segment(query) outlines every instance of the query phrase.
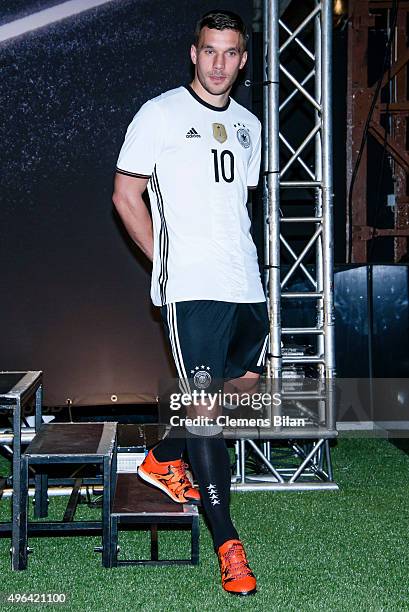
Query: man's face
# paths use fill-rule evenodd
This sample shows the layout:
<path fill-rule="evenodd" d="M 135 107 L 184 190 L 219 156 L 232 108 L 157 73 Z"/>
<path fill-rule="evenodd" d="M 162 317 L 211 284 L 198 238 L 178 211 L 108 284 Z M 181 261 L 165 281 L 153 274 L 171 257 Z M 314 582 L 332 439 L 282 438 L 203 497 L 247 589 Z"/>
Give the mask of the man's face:
<path fill-rule="evenodd" d="M 221 30 L 211 29 L 204 27 L 201 31 L 197 47 L 192 44 L 191 51 L 191 58 L 194 65 L 195 63 L 195 75 L 205 90 L 212 95 L 220 95 L 229 91 L 237 77 L 240 69 L 245 65 L 247 58 L 247 52 L 242 50 L 242 42 L 240 33 L 230 29 Z"/>

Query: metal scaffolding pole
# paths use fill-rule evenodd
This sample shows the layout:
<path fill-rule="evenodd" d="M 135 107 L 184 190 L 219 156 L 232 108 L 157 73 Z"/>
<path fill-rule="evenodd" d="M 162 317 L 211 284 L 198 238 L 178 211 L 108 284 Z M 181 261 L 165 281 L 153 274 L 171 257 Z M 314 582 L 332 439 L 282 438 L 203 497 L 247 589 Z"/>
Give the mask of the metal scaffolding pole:
<path fill-rule="evenodd" d="M 324 272 L 323 276 L 324 306 L 324 324 L 323 328 L 324 342 L 325 370 L 324 374 L 326 378 L 333 378 L 335 374 L 334 317 L 334 283 L 333 276 L 334 266 L 333 211 L 333 180 L 332 176 L 333 162 L 332 139 L 332 92 L 331 77 L 332 55 L 332 3 L 327 0 L 322 3 L 321 11 L 322 17 L 322 67 L 321 71 L 322 91 L 321 99 L 322 115 L 322 170 L 323 174 L 322 185 L 323 213 L 323 240 L 322 251 Z"/>
<path fill-rule="evenodd" d="M 279 184 L 280 180 L 279 147 L 279 118 L 277 110 L 279 106 L 279 66 L 277 52 L 279 39 L 278 24 L 279 18 L 277 1 L 268 2 L 267 19 L 267 39 L 268 43 L 267 64 L 267 77 L 266 94 L 264 98 L 267 109 L 267 163 L 266 174 L 268 197 L 268 216 L 266 228 L 269 258 L 268 263 L 268 289 L 270 320 L 270 349 L 269 372 L 272 377 L 277 378 L 281 377 L 281 334 L 280 273 L 280 226 L 279 219 L 280 201 Z"/>

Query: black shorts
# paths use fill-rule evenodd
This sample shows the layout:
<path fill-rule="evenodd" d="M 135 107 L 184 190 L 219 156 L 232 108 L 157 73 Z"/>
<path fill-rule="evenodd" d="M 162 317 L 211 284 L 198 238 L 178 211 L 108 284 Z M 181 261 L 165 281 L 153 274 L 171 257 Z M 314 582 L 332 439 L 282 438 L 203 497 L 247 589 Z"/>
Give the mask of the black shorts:
<path fill-rule="evenodd" d="M 161 307 L 161 313 L 171 348 L 178 378 L 182 380 L 192 380 L 196 388 L 206 388 L 214 378 L 227 380 L 243 376 L 248 371 L 259 373 L 263 371 L 268 345 L 269 321 L 266 303 L 235 303 L 206 300 L 195 300 L 167 304 Z"/>

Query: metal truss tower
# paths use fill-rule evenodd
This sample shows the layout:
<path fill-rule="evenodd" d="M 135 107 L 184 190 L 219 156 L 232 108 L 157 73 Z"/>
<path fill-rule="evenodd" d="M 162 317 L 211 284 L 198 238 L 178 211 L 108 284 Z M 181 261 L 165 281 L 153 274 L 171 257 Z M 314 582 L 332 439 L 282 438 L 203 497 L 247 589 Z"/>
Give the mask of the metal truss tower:
<path fill-rule="evenodd" d="M 316 380 L 314 397 L 318 407 L 306 428 L 290 431 L 284 428 L 261 435 L 262 442 L 247 438 L 236 443 L 237 473 L 234 481 L 237 490 L 256 490 L 336 488 L 332 475 L 329 440 L 337 436 L 331 382 L 335 375 L 333 275 L 333 252 L 332 117 L 331 78 L 332 2 L 328 0 L 293 3 L 292 20 L 290 26 L 279 15 L 279 1 L 264 0 L 265 95 L 264 100 L 264 214 L 266 221 L 265 260 L 267 264 L 265 278 L 270 316 L 270 353 L 266 384 L 280 385 L 284 397 L 288 388 L 294 396 L 298 391 L 293 385 L 308 374 Z M 273 439 L 287 440 L 292 465 L 277 464 L 272 446 Z M 300 317 L 296 322 L 281 324 L 291 303 L 293 313 L 299 304 Z M 249 474 L 246 466 L 245 455 L 254 457 L 262 474 Z M 312 321 L 305 322 L 300 314 L 306 310 L 314 313 Z M 298 406 L 311 415 L 300 392 Z M 303 118 L 295 127 L 293 119 L 297 114 Z"/>
<path fill-rule="evenodd" d="M 268 222 L 267 259 L 269 263 L 269 295 L 271 319 L 272 356 L 270 362 L 271 376 L 281 376 L 282 364 L 307 364 L 316 366 L 321 377 L 332 378 L 335 372 L 333 282 L 332 172 L 331 65 L 331 46 L 332 20 L 331 1 L 314 2 L 313 8 L 293 31 L 280 19 L 279 24 L 287 36 L 277 52 L 269 44 L 270 58 L 268 62 L 267 89 L 268 125 L 266 145 L 267 155 L 266 174 L 267 216 Z M 314 300 L 317 308 L 316 325 L 307 327 L 281 328 L 280 302 L 294 299 Z M 282 126 L 279 116 L 295 99 L 314 111 L 305 113 L 304 135 L 295 134 L 292 141 L 285 131 L 286 125 Z M 297 356 L 285 355 L 281 358 L 280 343 L 282 337 L 298 334 L 310 337 L 315 350 L 312 355 Z M 280 190 L 298 189 L 310 194 L 310 214 L 306 216 L 297 216 L 291 213 L 292 204 L 286 205 L 282 201 L 280 214 Z M 295 45 L 310 65 L 303 76 L 295 77 L 280 59 L 289 45 Z M 289 226 L 294 223 L 303 226 L 302 235 L 306 237 L 305 243 L 298 253 L 286 236 Z M 307 291 L 295 292 L 288 289 L 296 273 L 302 273 L 308 284 Z M 313 27 L 314 50 L 309 49 L 302 41 L 302 31 Z M 292 91 L 280 100 L 280 85 L 284 79 L 291 83 Z M 280 244 L 282 255 L 292 263 L 284 275 L 280 274 Z M 303 160 L 309 149 L 313 148 L 313 165 Z M 309 271 L 307 261 L 315 263 L 315 275 Z"/>

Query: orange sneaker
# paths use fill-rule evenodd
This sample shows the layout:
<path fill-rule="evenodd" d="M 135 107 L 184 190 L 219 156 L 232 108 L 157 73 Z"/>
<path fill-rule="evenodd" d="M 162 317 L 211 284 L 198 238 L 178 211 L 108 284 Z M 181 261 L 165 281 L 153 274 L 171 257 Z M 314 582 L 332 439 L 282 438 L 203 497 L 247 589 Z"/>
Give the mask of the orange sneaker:
<path fill-rule="evenodd" d="M 218 548 L 218 555 L 222 580 L 222 588 L 229 593 L 244 596 L 256 593 L 256 579 L 249 566 L 243 546 L 240 540 L 233 539 L 227 541 Z"/>
<path fill-rule="evenodd" d="M 189 466 L 181 460 L 174 460 L 171 462 L 160 462 L 156 460 L 151 449 L 138 469 L 138 474 L 140 478 L 163 491 L 175 502 L 196 504 L 200 503 L 200 494 L 198 490 L 194 488 L 186 470 Z"/>

